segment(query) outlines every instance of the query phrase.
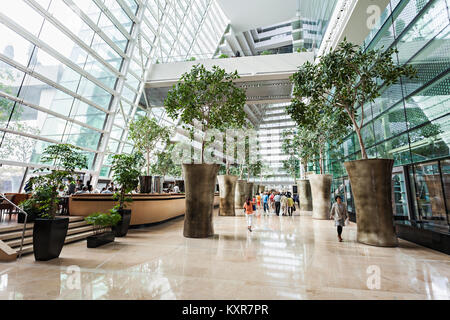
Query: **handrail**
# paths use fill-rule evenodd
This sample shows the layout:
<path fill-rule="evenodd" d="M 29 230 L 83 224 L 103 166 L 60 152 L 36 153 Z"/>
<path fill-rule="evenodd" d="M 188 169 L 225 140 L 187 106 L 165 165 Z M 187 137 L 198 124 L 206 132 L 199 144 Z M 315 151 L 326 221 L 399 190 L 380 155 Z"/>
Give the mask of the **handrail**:
<path fill-rule="evenodd" d="M 0 192 L 0 198 L 3 198 L 7 202 L 17 209 L 22 213 L 25 215 L 24 224 L 22 234 L 21 241 L 18 258 L 21 258 L 22 251 L 25 233 L 26 229 L 26 225 L 28 216 L 28 214 L 18 206 L 8 199 L 4 194 Z"/>

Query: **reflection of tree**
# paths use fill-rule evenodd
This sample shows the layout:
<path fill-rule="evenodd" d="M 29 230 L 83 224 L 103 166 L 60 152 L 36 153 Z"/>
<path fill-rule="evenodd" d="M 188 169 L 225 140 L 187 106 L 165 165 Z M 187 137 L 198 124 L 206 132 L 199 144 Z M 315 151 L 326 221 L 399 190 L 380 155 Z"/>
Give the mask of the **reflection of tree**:
<path fill-rule="evenodd" d="M 14 79 L 13 73 L 7 69 L 0 69 L 0 91 L 8 94 L 13 95 L 13 88 L 8 84 L 13 83 Z M 14 102 L 10 100 L 0 97 L 0 123 L 8 121 L 11 113 Z"/>
<path fill-rule="evenodd" d="M 1 147 L 2 152 L 9 155 L 10 159 L 14 159 L 14 161 L 25 163 L 29 162 L 32 153 L 37 142 L 37 141 L 33 139 L 25 138 L 19 135 L 10 134 L 7 139 L 5 138 Z M 39 130 L 24 123 L 16 123 L 14 129 L 21 132 L 25 132 L 37 135 L 39 134 Z"/>

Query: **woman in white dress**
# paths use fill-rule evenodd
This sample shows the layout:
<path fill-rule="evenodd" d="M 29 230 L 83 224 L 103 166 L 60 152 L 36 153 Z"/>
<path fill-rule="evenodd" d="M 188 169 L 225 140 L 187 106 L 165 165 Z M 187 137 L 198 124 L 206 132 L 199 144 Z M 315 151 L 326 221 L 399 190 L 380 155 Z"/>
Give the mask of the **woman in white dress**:
<path fill-rule="evenodd" d="M 342 202 L 342 198 L 339 196 L 334 197 L 336 201 L 333 205 L 331 209 L 330 215 L 330 219 L 334 218 L 335 222 L 335 226 L 337 227 L 338 238 L 341 243 L 343 240 L 341 236 L 342 232 L 342 228 L 345 226 L 345 222 L 348 218 L 348 213 L 346 204 Z"/>

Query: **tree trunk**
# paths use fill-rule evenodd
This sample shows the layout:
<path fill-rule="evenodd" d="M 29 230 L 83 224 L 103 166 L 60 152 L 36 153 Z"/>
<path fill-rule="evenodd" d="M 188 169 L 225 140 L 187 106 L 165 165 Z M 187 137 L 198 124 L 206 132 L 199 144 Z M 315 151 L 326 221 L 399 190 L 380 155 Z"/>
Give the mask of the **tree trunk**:
<path fill-rule="evenodd" d="M 323 174 L 323 151 L 324 150 L 320 149 L 319 161 L 320 173 L 321 174 Z"/>
<path fill-rule="evenodd" d="M 149 159 L 150 157 L 150 153 L 148 150 L 146 153 L 147 169 L 147 176 L 150 176 L 150 163 Z"/>
<path fill-rule="evenodd" d="M 202 138 L 201 156 L 201 164 L 204 164 L 204 152 L 205 146 L 205 142 Z"/>
<path fill-rule="evenodd" d="M 303 164 L 303 175 L 302 179 L 306 179 L 307 165 L 307 159 L 304 159 L 302 166 Z"/>
<path fill-rule="evenodd" d="M 361 150 L 361 158 L 364 159 L 368 159 L 368 158 L 364 144 L 362 138 L 361 134 L 360 129 L 356 127 L 355 130 L 355 131 L 357 135 Z"/>

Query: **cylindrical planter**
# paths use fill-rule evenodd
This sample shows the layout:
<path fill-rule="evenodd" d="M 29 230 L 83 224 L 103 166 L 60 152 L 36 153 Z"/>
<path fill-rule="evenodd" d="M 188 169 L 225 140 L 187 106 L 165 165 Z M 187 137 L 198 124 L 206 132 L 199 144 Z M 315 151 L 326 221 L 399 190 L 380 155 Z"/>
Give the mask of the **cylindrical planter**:
<path fill-rule="evenodd" d="M 235 195 L 235 208 L 239 208 L 242 209 L 247 196 L 247 182 L 244 180 L 237 180 L 236 182 Z"/>
<path fill-rule="evenodd" d="M 313 212 L 312 219 L 320 219 L 322 220 L 329 219 L 331 206 L 330 198 L 331 196 L 331 191 L 332 175 L 326 174 L 317 174 L 309 176 L 309 179 L 311 187 L 312 198 Z"/>
<path fill-rule="evenodd" d="M 162 177 L 158 176 L 154 176 L 153 179 L 153 192 L 158 194 L 162 193 L 162 186 L 163 182 L 162 181 Z"/>
<path fill-rule="evenodd" d="M 247 197 L 251 199 L 252 199 L 253 195 L 254 195 L 253 191 L 254 183 L 248 182 L 247 185 Z"/>
<path fill-rule="evenodd" d="M 213 214 L 214 198 L 217 176 L 220 166 L 219 164 L 183 164 L 183 169 L 185 180 L 186 210 L 184 224 L 184 229 L 183 233 L 185 237 L 192 238 L 203 238 L 212 236 L 214 232 L 213 225 Z"/>
<path fill-rule="evenodd" d="M 235 196 L 236 182 L 238 178 L 237 176 L 229 175 L 220 175 L 217 177 L 219 184 L 220 203 L 219 216 L 235 216 Z"/>
<path fill-rule="evenodd" d="M 140 193 L 151 193 L 152 189 L 152 176 L 141 176 L 139 177 L 140 185 Z"/>
<path fill-rule="evenodd" d="M 117 212 L 121 215 L 122 219 L 112 228 L 114 233 L 116 237 L 125 237 L 128 231 L 131 219 L 131 210 L 129 209 L 122 209 Z"/>
<path fill-rule="evenodd" d="M 301 179 L 303 180 L 298 180 L 298 191 L 300 206 L 300 211 L 312 212 L 313 210 L 312 198 L 310 181 L 307 179 Z"/>
<path fill-rule="evenodd" d="M 33 250 L 36 261 L 47 261 L 59 257 L 64 244 L 66 235 L 68 230 L 69 218 L 64 218 L 56 217 L 53 219 L 45 219 L 39 218 L 35 219 L 33 229 Z"/>
<path fill-rule="evenodd" d="M 394 229 L 392 203 L 392 172 L 394 160 L 390 159 L 367 159 L 345 162 L 344 164 L 349 176 L 356 210 L 357 234 L 357 241 L 365 244 L 386 247 L 394 247 L 398 245 L 398 240 Z"/>

